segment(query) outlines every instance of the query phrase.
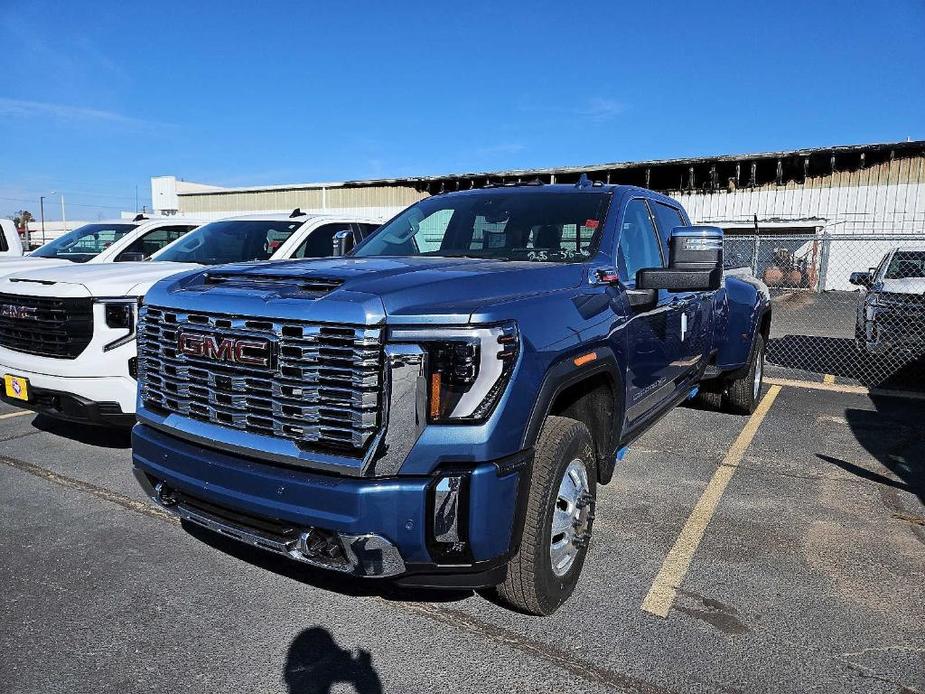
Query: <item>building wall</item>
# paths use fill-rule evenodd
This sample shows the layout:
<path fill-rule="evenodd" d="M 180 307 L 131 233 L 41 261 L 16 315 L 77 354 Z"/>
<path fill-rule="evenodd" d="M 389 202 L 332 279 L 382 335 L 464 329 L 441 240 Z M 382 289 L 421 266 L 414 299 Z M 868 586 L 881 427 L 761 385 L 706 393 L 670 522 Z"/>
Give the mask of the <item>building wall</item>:
<path fill-rule="evenodd" d="M 710 193 L 668 192 L 685 205 L 692 219 L 702 223 L 714 223 L 751 221 L 756 214 L 760 221 L 783 220 L 821 219 L 826 231 L 833 233 L 925 233 L 925 156 L 916 156 L 879 164 L 865 169 L 810 178 L 804 183 L 790 182 L 781 186 L 772 184 L 759 187 Z"/>
<path fill-rule="evenodd" d="M 804 232 L 825 239 L 825 254 L 817 254 L 820 246 L 807 241 L 796 253 L 816 259 L 820 290 L 855 290 L 848 280 L 852 271 L 863 271 L 878 264 L 883 255 L 893 247 L 925 242 L 925 155 L 882 163 L 865 169 L 810 178 L 804 183 L 791 182 L 781 186 L 772 184 L 750 189 L 709 193 L 669 193 L 683 204 L 694 222 L 729 228 L 751 222 L 757 214 L 760 230 L 763 222 L 806 227 Z"/>
<path fill-rule="evenodd" d="M 252 212 L 288 211 L 298 207 L 306 212 L 321 213 L 347 212 L 382 218 L 390 216 L 411 204 L 427 196 L 411 187 L 401 186 L 366 186 L 362 187 L 301 187 L 201 194 L 193 193 L 179 195 L 180 213 L 189 215 L 212 218 Z"/>

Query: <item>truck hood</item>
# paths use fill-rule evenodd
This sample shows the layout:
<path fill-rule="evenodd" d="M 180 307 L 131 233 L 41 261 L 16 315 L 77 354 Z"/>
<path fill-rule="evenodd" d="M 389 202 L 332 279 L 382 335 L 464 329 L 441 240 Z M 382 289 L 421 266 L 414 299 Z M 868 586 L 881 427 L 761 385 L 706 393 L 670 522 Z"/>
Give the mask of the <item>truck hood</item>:
<path fill-rule="evenodd" d="M 65 261 L 66 265 L 34 270 L 22 270 L 9 274 L 0 281 L 0 291 L 7 293 L 36 294 L 41 287 L 41 295 L 81 295 L 95 297 L 141 296 L 155 283 L 164 278 L 201 267 L 184 263 L 160 262 L 131 262 L 78 265 Z"/>
<path fill-rule="evenodd" d="M 884 279 L 881 283 L 882 291 L 891 293 L 920 295 L 925 294 L 925 278 L 915 277 L 913 278 L 891 279 Z"/>
<path fill-rule="evenodd" d="M 302 283 L 318 280 L 335 286 L 310 305 L 302 298 L 297 312 L 307 319 L 327 319 L 338 314 L 336 307 L 339 303 L 343 309 L 341 321 L 356 320 L 361 316 L 354 311 L 361 308 L 365 321 L 393 317 L 400 323 L 404 317 L 411 322 L 466 322 L 482 308 L 523 297 L 576 287 L 585 279 L 582 264 L 526 262 L 463 258 L 403 257 L 347 258 L 291 260 L 225 265 L 155 288 L 159 295 L 151 300 L 159 301 L 161 287 L 168 293 L 191 292 L 183 298 L 184 306 L 196 294 L 195 305 L 202 310 L 216 310 L 225 301 L 234 302 L 246 316 L 251 309 L 258 315 L 264 312 L 256 307 L 275 298 L 291 302 L 297 298 L 292 287 Z M 286 311 L 285 301 L 278 301 L 275 308 Z"/>
<path fill-rule="evenodd" d="M 52 267 L 79 267 L 79 265 L 70 261 L 54 258 L 45 258 L 25 256 L 20 257 L 16 256 L 12 257 L 0 258 L 0 277 L 8 275 L 15 272 L 35 270 Z"/>

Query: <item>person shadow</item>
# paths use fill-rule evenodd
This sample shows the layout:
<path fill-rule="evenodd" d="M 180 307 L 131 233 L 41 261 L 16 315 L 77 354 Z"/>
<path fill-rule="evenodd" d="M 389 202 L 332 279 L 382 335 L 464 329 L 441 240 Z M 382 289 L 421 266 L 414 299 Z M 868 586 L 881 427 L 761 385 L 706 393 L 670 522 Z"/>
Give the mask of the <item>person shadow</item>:
<path fill-rule="evenodd" d="M 339 647 L 328 630 L 319 626 L 314 626 L 301 631 L 289 646 L 284 672 L 284 678 L 290 694 L 325 694 L 332 691 L 333 686 L 340 683 L 351 685 L 358 694 L 382 694 L 382 684 L 368 651 L 359 649 L 355 652 Z"/>

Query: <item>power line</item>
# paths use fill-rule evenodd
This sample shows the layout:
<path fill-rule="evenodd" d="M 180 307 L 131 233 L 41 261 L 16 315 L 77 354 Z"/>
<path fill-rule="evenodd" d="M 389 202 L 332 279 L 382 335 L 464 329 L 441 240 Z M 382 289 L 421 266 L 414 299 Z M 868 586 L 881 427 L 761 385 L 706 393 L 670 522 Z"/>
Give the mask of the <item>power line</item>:
<path fill-rule="evenodd" d="M 83 207 L 97 209 L 115 209 L 127 211 L 126 206 L 122 206 L 104 205 L 69 202 L 68 201 L 67 206 Z M 38 201 L 35 199 L 30 199 L 7 197 L 0 197 L 0 200 L 19 202 L 33 204 Z"/>

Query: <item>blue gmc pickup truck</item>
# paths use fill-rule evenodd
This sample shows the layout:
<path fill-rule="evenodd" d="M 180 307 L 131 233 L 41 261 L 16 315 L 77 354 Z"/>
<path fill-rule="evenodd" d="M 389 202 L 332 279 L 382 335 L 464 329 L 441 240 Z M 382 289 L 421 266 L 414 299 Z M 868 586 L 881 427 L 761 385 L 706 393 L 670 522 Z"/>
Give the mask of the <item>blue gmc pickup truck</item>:
<path fill-rule="evenodd" d="M 149 291 L 140 310 L 138 420 L 132 436 L 135 475 L 155 502 L 194 524 L 307 564 L 357 576 L 387 578 L 402 585 L 486 589 L 517 611 L 550 615 L 570 596 L 579 577 L 591 539 L 597 486 L 609 482 L 623 450 L 671 408 L 698 393 L 711 404 L 739 414 L 753 411 L 761 390 L 764 352 L 771 316 L 767 290 L 759 281 L 723 271 L 721 229 L 693 226 L 677 201 L 646 189 L 592 183 L 583 177 L 577 185 L 509 185 L 436 195 L 412 205 L 353 248 L 340 248 L 343 258 L 223 266 L 163 280 Z"/>

